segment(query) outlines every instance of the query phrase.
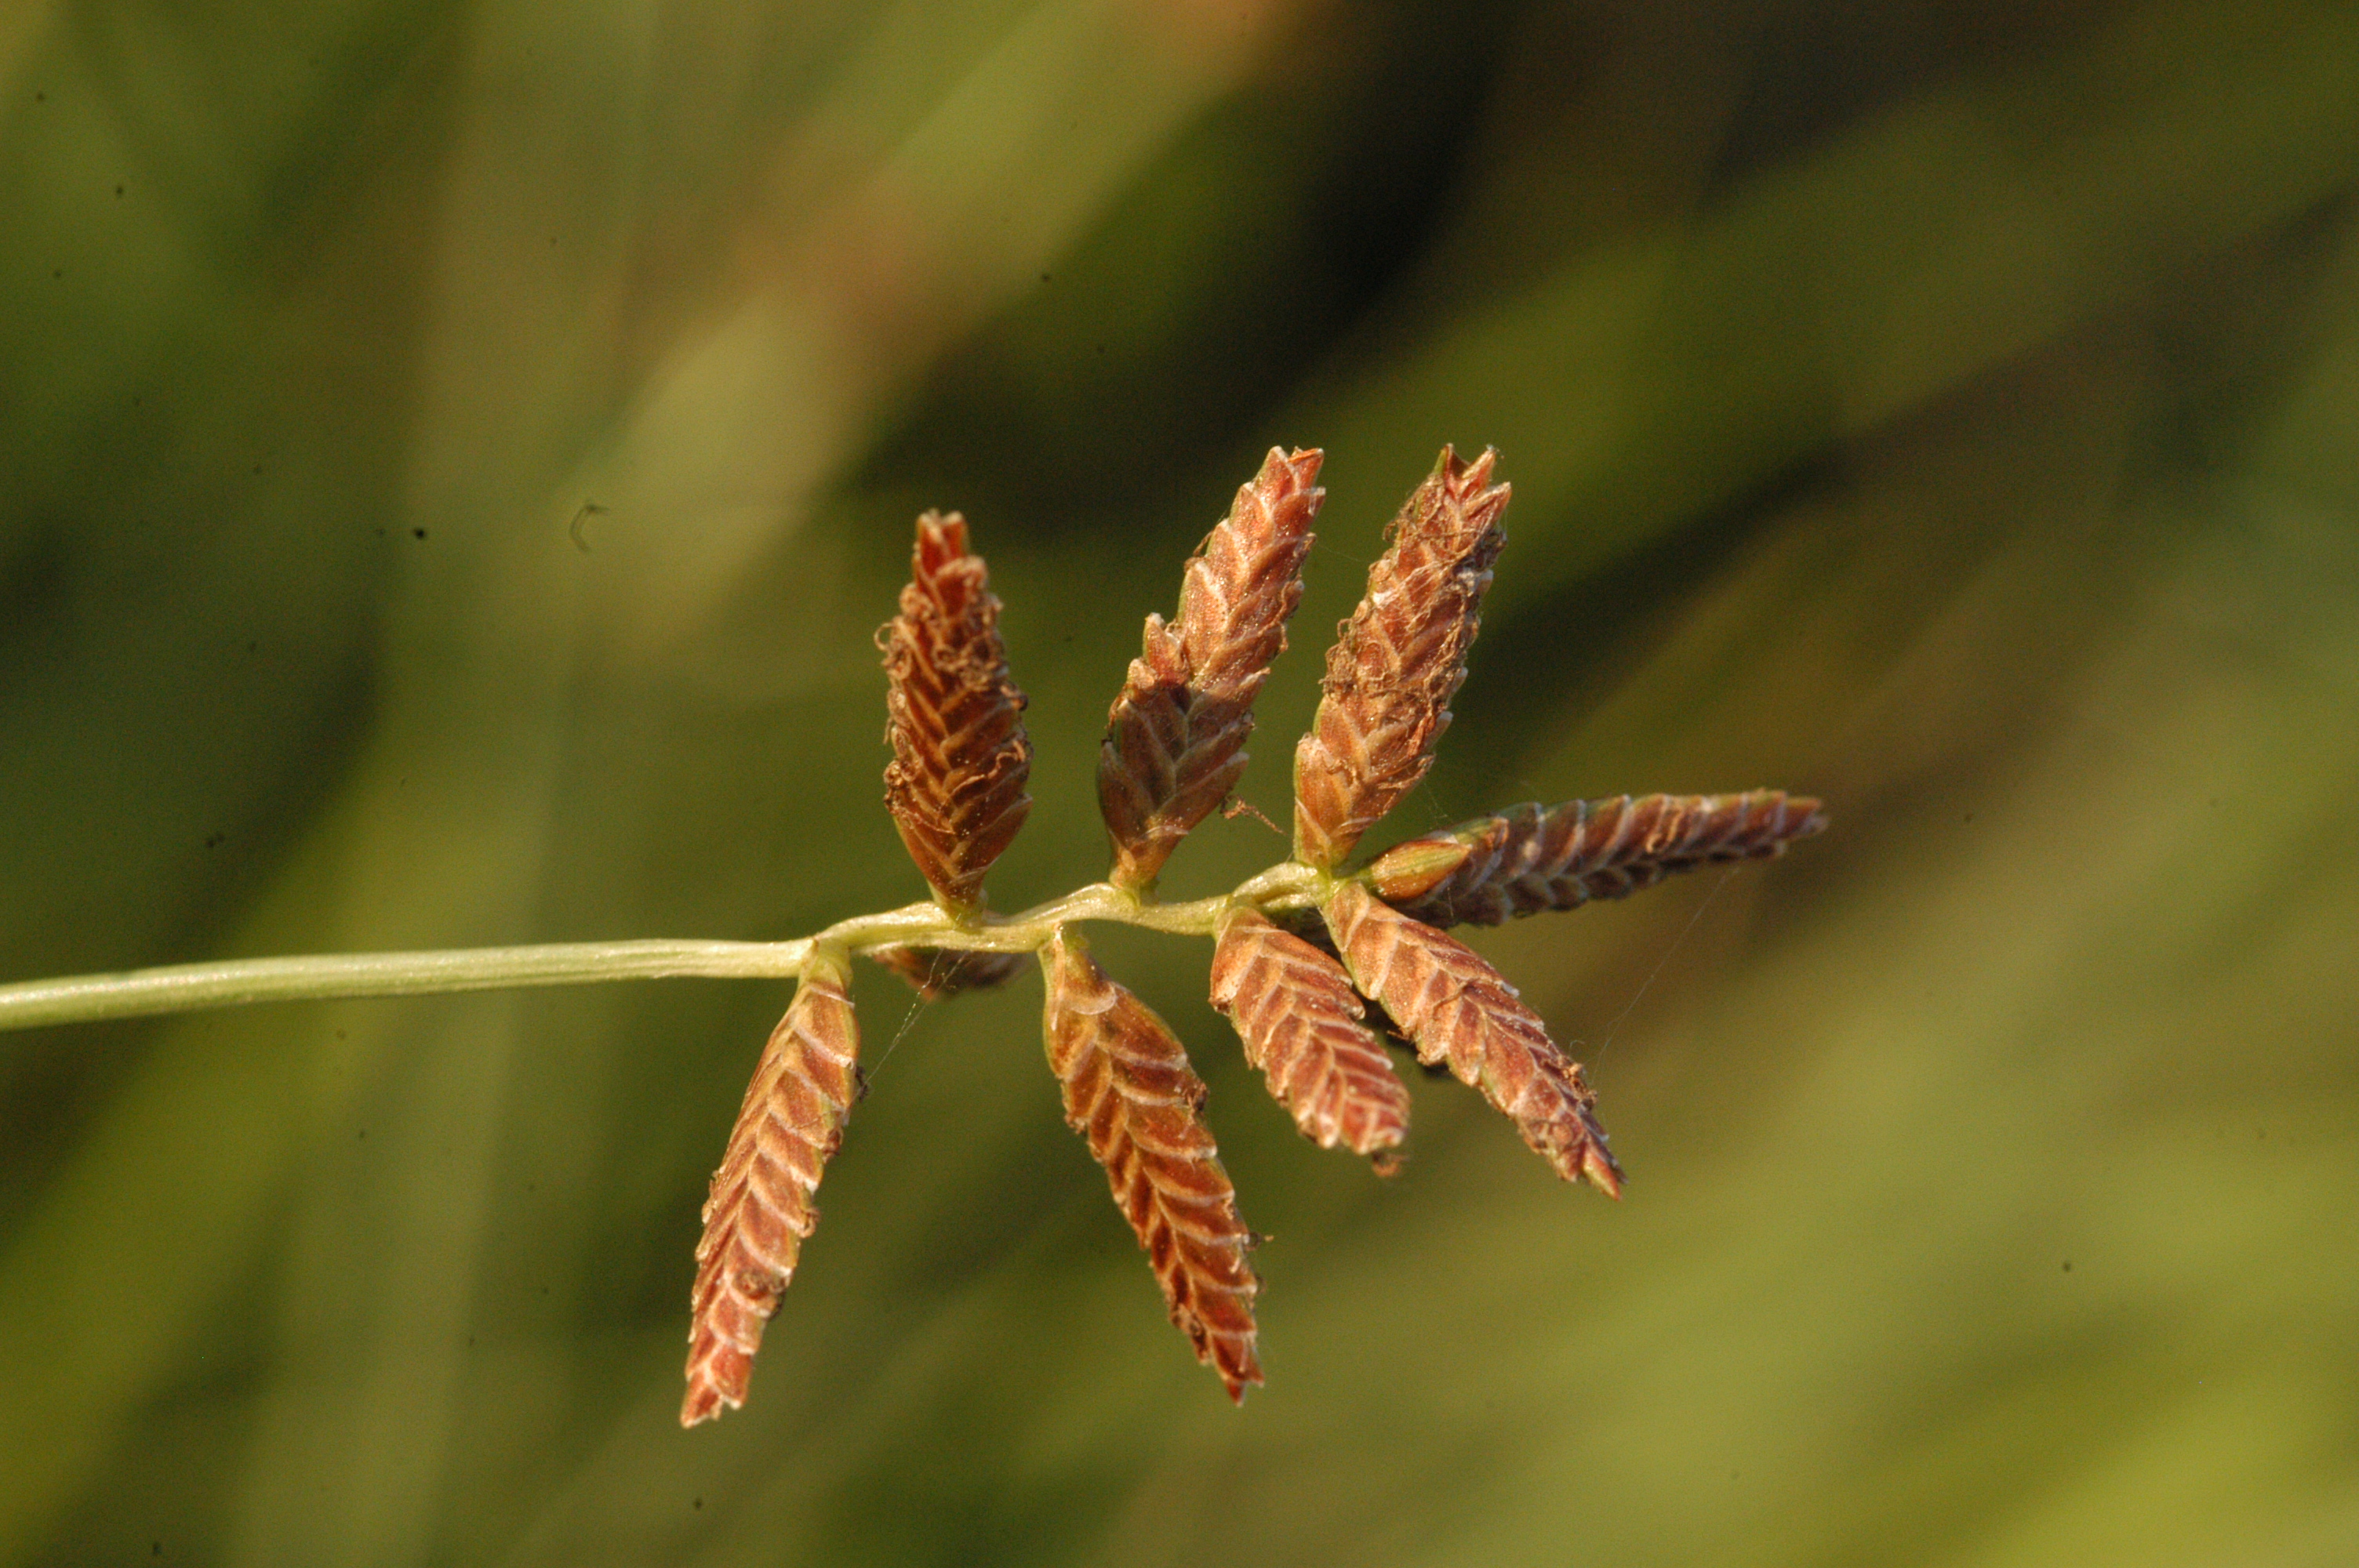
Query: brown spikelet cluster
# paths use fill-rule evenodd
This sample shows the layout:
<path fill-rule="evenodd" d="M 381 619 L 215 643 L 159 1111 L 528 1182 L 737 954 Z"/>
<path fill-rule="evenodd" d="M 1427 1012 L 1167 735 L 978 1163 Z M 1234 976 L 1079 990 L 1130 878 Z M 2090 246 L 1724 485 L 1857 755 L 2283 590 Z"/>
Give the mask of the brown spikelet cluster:
<path fill-rule="evenodd" d="M 842 960 L 817 956 L 807 965 L 792 1004 L 766 1044 L 703 1208 L 682 1424 L 690 1426 L 742 1404 L 763 1328 L 796 1270 L 800 1245 L 818 1223 L 813 1195 L 860 1087 L 857 1066 L 858 1033 Z"/>
<path fill-rule="evenodd" d="M 1143 647 L 1110 711 L 1098 774 L 1100 806 L 1116 852 L 1110 880 L 1128 889 L 1149 888 L 1180 839 L 1223 801 L 1244 770 L 1254 701 L 1275 658 L 1286 646 L 1285 626 L 1302 596 L 1300 567 L 1314 537 L 1309 530 L 1324 493 L 1314 483 L 1323 457 L 1321 451 L 1271 451 L 1255 480 L 1239 489 L 1228 516 L 1215 527 L 1185 569 L 1176 621 L 1147 616 Z"/>
<path fill-rule="evenodd" d="M 1001 602 L 989 592 L 984 561 L 967 550 L 967 525 L 962 515 L 929 513 L 919 518 L 910 581 L 900 596 L 899 613 L 878 633 L 889 676 L 887 739 L 895 756 L 886 770 L 887 805 L 908 851 L 945 909 L 961 915 L 980 904 L 983 878 L 1022 826 L 1032 803 L 1025 791 L 1032 752 L 1020 718 L 1027 700 L 1011 680 L 997 623 Z"/>
<path fill-rule="evenodd" d="M 1369 571 L 1366 592 L 1329 653 L 1321 701 L 1295 756 L 1295 858 L 1321 869 L 1332 868 L 1425 776 L 1436 741 L 1451 719 L 1448 703 L 1465 678 L 1465 654 L 1479 627 L 1478 609 L 1504 538 L 1497 521 L 1509 498 L 1509 486 L 1490 484 L 1497 454 L 1490 449 L 1469 464 L 1446 447 L 1433 473 L 1412 494 L 1389 529 L 1390 545 Z"/>
<path fill-rule="evenodd" d="M 1027 816 L 1029 752 L 983 564 L 956 514 L 919 518 L 911 579 L 879 639 L 889 675 L 887 805 L 937 903 L 835 927 L 813 939 L 793 1004 L 765 1051 L 704 1210 L 683 1422 L 692 1424 L 741 1403 L 758 1340 L 817 1218 L 810 1198 L 861 1086 L 842 951 L 864 952 L 932 1000 L 1005 982 L 1035 952 L 1045 979 L 1044 1036 L 1068 1122 L 1085 1137 L 1159 1281 L 1170 1316 L 1234 1398 L 1259 1382 L 1252 1245 L 1203 1113 L 1205 1088 L 1168 1024 L 1092 959 L 1072 922 L 1104 918 L 1214 936 L 1209 991 L 1279 1104 L 1319 1146 L 1351 1150 L 1389 1173 L 1408 1131 L 1409 1095 L 1388 1057 L 1386 1036 L 1483 1093 L 1560 1176 L 1619 1196 L 1624 1184 L 1583 1075 L 1505 978 L 1443 930 L 1624 896 L 1681 870 L 1771 856 L 1826 826 L 1819 801 L 1773 791 L 1521 806 L 1398 844 L 1354 871 L 1343 866 L 1364 838 L 1424 776 L 1462 680 L 1509 496 L 1491 451 L 1465 463 L 1450 448 L 1395 517 L 1364 598 L 1328 654 L 1318 714 L 1295 751 L 1293 858 L 1212 900 L 1161 906 L 1156 883 L 1176 847 L 1240 782 L 1256 699 L 1300 598 L 1322 454 L 1275 449 L 1187 565 L 1175 619 L 1147 616 L 1142 649 L 1110 711 L 1096 782 L 1114 854 L 1109 880 L 1026 915 L 993 914 L 983 898 L 984 877 Z"/>
<path fill-rule="evenodd" d="M 1238 1400 L 1246 1386 L 1261 1384 L 1252 1302 L 1258 1285 L 1246 1256 L 1253 1239 L 1238 1217 L 1232 1186 L 1200 1115 L 1206 1092 L 1168 1025 L 1132 994 L 1108 979 L 1078 940 L 1060 929 L 1041 951 L 1047 994 L 1044 1028 L 1049 1065 L 1062 1085 L 1066 1120 L 1085 1138 L 1162 1285 L 1170 1316 Z"/>
<path fill-rule="evenodd" d="M 1618 1197 L 1623 1178 L 1593 1113 L 1594 1099 L 1577 1064 L 1570 1063 L 1549 1038 L 1544 1024 L 1487 962 L 1451 937 L 1395 910 L 1355 882 L 1343 882 L 1325 908 L 1329 924 L 1354 985 L 1382 1005 L 1428 1065 L 1443 1065 L 1515 1121 L 1525 1141 L 1566 1180 L 1583 1180 Z"/>
<path fill-rule="evenodd" d="M 1526 804 L 1397 846 L 1369 864 L 1365 878 L 1377 895 L 1430 925 L 1496 925 L 1507 919 L 1630 894 L 1676 873 L 1711 864 L 1777 857 L 1790 841 L 1821 832 L 1826 824 L 1819 800 L 1764 790 L 1729 795 L 1614 797 L 1545 807 Z"/>
<path fill-rule="evenodd" d="M 1248 907 L 1228 914 L 1218 931 L 1211 977 L 1211 1000 L 1233 1022 L 1244 1044 L 1246 1060 L 1266 1076 L 1271 1093 L 1291 1112 L 1303 1133 L 1325 1149 L 1342 1145 L 1364 1156 L 1397 1147 L 1408 1132 L 1408 1098 L 1380 1042 L 1363 1022 L 1367 1010 L 1338 960 Z"/>

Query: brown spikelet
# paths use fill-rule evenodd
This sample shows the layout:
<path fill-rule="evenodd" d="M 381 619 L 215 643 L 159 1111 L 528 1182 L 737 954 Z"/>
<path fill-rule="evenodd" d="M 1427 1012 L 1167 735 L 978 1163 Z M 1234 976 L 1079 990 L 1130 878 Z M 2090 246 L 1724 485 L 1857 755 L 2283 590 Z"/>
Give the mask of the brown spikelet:
<path fill-rule="evenodd" d="M 1255 480 L 1238 490 L 1230 513 L 1186 566 L 1176 621 L 1147 615 L 1143 647 L 1111 709 L 1098 769 L 1099 799 L 1116 852 L 1111 881 L 1128 889 L 1150 887 L 1177 844 L 1228 795 L 1245 768 L 1254 701 L 1276 656 L 1286 647 L 1285 625 L 1301 597 L 1300 566 L 1313 538 L 1309 528 L 1325 492 L 1314 487 L 1322 453 L 1272 449 Z"/>
<path fill-rule="evenodd" d="M 1303 1133 L 1326 1149 L 1340 1143 L 1364 1156 L 1397 1146 L 1406 1135 L 1409 1099 L 1381 1044 L 1362 1022 L 1365 1009 L 1339 961 L 1252 910 L 1240 907 L 1220 927 L 1211 974 L 1211 1000 L 1237 1027 L 1248 1062 L 1266 1074 L 1272 1094 L 1291 1112 Z"/>
<path fill-rule="evenodd" d="M 1236 1400 L 1246 1386 L 1261 1384 L 1252 1304 L 1258 1285 L 1246 1256 L 1252 1239 L 1237 1215 L 1233 1188 L 1200 1113 L 1206 1092 L 1167 1025 L 1132 994 L 1108 979 L 1078 939 L 1060 928 L 1040 952 L 1048 989 L 1044 1028 L 1049 1061 L 1061 1083 L 1066 1120 L 1086 1139 L 1162 1285 L 1171 1319 L 1193 1342 L 1199 1360 L 1213 1367 Z"/>
<path fill-rule="evenodd" d="M 690 1427 L 742 1404 L 763 1328 L 796 1270 L 800 1244 L 818 1223 L 811 1199 L 826 1161 L 836 1150 L 850 1107 L 859 1093 L 857 1026 L 846 989 L 849 974 L 842 959 L 816 952 L 807 965 L 791 1005 L 766 1044 L 703 1208 L 682 1424 Z"/>
<path fill-rule="evenodd" d="M 1028 953 L 916 947 L 896 945 L 872 949 L 868 956 L 906 980 L 928 1001 L 972 990 L 990 989 L 1003 983 L 1029 962 Z"/>
<path fill-rule="evenodd" d="M 1579 1065 L 1567 1060 L 1547 1035 L 1544 1023 L 1483 958 L 1443 933 L 1396 911 L 1355 881 L 1339 884 L 1326 906 L 1326 918 L 1356 987 L 1381 1005 L 1414 1044 L 1420 1062 L 1443 1064 L 1515 1120 L 1525 1141 L 1567 1180 L 1586 1180 L 1610 1195 L 1619 1196 L 1623 1177 L 1593 1112 L 1594 1099 Z"/>
<path fill-rule="evenodd" d="M 1827 822 L 1818 800 L 1767 789 L 1729 795 L 1617 797 L 1544 807 L 1528 804 L 1397 846 L 1371 864 L 1365 874 L 1376 894 L 1419 920 L 1440 928 L 1461 923 L 1495 925 L 1512 917 L 1627 895 L 1673 874 L 1709 864 L 1778 856 L 1789 841 L 1822 831 Z"/>
<path fill-rule="evenodd" d="M 1027 700 L 1010 679 L 997 622 L 1001 602 L 988 591 L 985 562 L 967 551 L 967 526 L 962 515 L 929 513 L 918 519 L 911 580 L 901 592 L 898 613 L 877 634 L 890 677 L 887 738 L 895 755 L 886 771 L 886 801 L 908 850 L 945 909 L 962 914 L 978 904 L 984 875 L 1021 827 L 1032 803 L 1025 791 L 1032 752 L 1020 718 Z"/>
<path fill-rule="evenodd" d="M 1435 742 L 1451 720 L 1448 704 L 1464 679 L 1466 651 L 1480 626 L 1477 612 L 1503 538 L 1496 522 L 1510 495 L 1507 485 L 1491 485 L 1495 450 L 1465 464 L 1446 446 L 1433 473 L 1411 495 L 1388 530 L 1390 546 L 1369 571 L 1366 593 L 1329 652 L 1321 705 L 1295 755 L 1295 858 L 1330 870 L 1425 775 Z"/>

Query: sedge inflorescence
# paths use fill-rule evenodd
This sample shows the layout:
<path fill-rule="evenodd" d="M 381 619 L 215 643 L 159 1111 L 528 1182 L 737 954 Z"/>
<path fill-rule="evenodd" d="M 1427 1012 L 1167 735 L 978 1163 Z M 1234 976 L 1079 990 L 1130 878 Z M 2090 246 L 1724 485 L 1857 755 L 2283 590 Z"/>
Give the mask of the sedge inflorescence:
<path fill-rule="evenodd" d="M 1002 983 L 1036 960 L 1045 981 L 1045 1043 L 1069 1124 L 1086 1140 L 1160 1282 L 1170 1317 L 1235 1398 L 1260 1381 L 1248 1232 L 1202 1113 L 1206 1092 L 1170 1027 L 1094 962 L 1075 924 L 1086 916 L 1153 924 L 1158 874 L 1187 834 L 1228 799 L 1245 767 L 1255 699 L 1286 640 L 1321 500 L 1319 450 L 1273 451 L 1186 567 L 1176 617 L 1153 615 L 1109 715 L 1097 789 L 1114 854 L 1107 881 L 1029 919 L 990 912 L 983 881 L 1026 819 L 1031 753 L 984 564 L 957 514 L 919 518 L 910 580 L 879 637 L 889 677 L 886 806 L 946 921 L 926 943 L 812 944 L 791 1005 L 763 1052 L 704 1209 L 682 1422 L 690 1426 L 743 1403 L 758 1341 L 818 1218 L 811 1198 L 861 1088 L 848 962 L 855 951 L 892 968 L 930 998 Z M 1445 930 L 1625 895 L 1680 870 L 1773 855 L 1825 825 L 1818 802 L 1776 791 L 1527 805 L 1411 839 L 1347 870 L 1361 839 L 1424 778 L 1463 679 L 1509 497 L 1491 450 L 1468 462 L 1448 449 L 1395 519 L 1362 600 L 1328 653 L 1318 712 L 1295 751 L 1292 858 L 1208 904 L 1200 925 L 1214 936 L 1210 997 L 1303 1134 L 1391 1169 L 1410 1110 L 1389 1046 L 1479 1089 L 1560 1176 L 1618 1196 L 1624 1183 L 1584 1077 L 1505 978 Z"/>

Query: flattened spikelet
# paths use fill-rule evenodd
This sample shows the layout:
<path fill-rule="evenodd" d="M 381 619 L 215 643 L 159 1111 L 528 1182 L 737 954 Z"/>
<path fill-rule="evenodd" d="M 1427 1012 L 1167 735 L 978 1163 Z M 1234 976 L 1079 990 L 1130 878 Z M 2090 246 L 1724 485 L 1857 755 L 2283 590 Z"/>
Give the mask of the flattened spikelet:
<path fill-rule="evenodd" d="M 1340 884 L 1324 910 L 1344 963 L 1358 989 L 1379 1003 L 1415 1045 L 1421 1063 L 1445 1064 L 1461 1081 L 1473 1086 L 1516 1122 L 1527 1144 L 1544 1156 L 1563 1179 L 1587 1181 L 1611 1195 L 1619 1195 L 1623 1178 L 1593 1111 L 1594 1100 L 1578 1065 L 1568 1061 L 1548 1036 L 1544 1023 L 1484 959 L 1448 935 L 1396 911 L 1354 881 Z"/>
<path fill-rule="evenodd" d="M 1448 703 L 1465 678 L 1465 654 L 1480 625 L 1477 612 L 1503 538 L 1496 522 L 1509 497 L 1508 486 L 1489 484 L 1497 455 L 1491 450 L 1465 464 L 1446 446 L 1432 475 L 1413 492 L 1389 528 L 1390 546 L 1369 571 L 1366 593 L 1329 652 L 1321 703 L 1295 755 L 1295 858 L 1331 870 L 1425 775 L 1435 742 L 1451 720 Z"/>
<path fill-rule="evenodd" d="M 1301 1131 L 1322 1147 L 1343 1146 L 1370 1156 L 1398 1145 L 1406 1135 L 1409 1101 L 1383 1046 L 1364 1022 L 1364 1008 L 1339 961 L 1253 910 L 1239 908 L 1220 927 L 1211 976 L 1211 1000 L 1237 1027 L 1248 1062 L 1265 1073 L 1273 1096 L 1291 1112 Z"/>
<path fill-rule="evenodd" d="M 794 1000 L 765 1047 L 702 1213 L 682 1425 L 691 1426 L 742 1404 L 764 1327 L 796 1270 L 801 1243 L 819 1220 L 812 1195 L 860 1087 L 857 1067 L 858 1031 L 846 989 L 848 975 L 842 961 L 816 953 L 805 969 Z"/>
<path fill-rule="evenodd" d="M 1778 856 L 1789 841 L 1821 832 L 1827 823 L 1818 800 L 1765 789 L 1731 795 L 1615 797 L 1546 807 L 1527 804 L 1396 847 L 1372 863 L 1366 875 L 1376 894 L 1419 920 L 1440 928 L 1461 923 L 1494 925 L 1512 917 L 1627 895 L 1679 872 L 1711 864 Z"/>
<path fill-rule="evenodd" d="M 1313 486 L 1322 457 L 1316 449 L 1287 454 L 1273 449 L 1254 481 L 1239 489 L 1227 519 L 1216 525 L 1185 569 L 1177 618 L 1169 625 L 1156 613 L 1147 616 L 1143 648 L 1111 709 L 1098 770 L 1099 799 L 1116 851 L 1111 880 L 1128 889 L 1150 886 L 1178 843 L 1227 796 L 1247 762 L 1244 746 L 1253 728 L 1252 706 L 1273 661 L 1286 645 L 1285 625 L 1301 597 L 1300 566 L 1313 538 L 1309 527 L 1325 493 Z"/>
<path fill-rule="evenodd" d="M 1241 1400 L 1245 1386 L 1261 1384 L 1252 1304 L 1258 1285 L 1246 1256 L 1252 1239 L 1237 1215 L 1234 1192 L 1200 1112 L 1206 1092 L 1167 1025 L 1132 994 L 1109 979 L 1077 939 L 1060 929 L 1040 951 L 1048 989 L 1043 1028 L 1049 1064 L 1061 1084 L 1066 1121 L 1086 1139 L 1160 1281 L 1171 1319 L 1191 1340 L 1200 1361 L 1214 1367 L 1234 1399 Z"/>
<path fill-rule="evenodd" d="M 979 904 L 984 875 L 1021 827 L 1032 803 L 1025 791 L 1032 752 L 1020 718 L 1027 700 L 1011 680 L 997 624 L 1001 602 L 989 592 L 984 559 L 967 551 L 967 526 L 962 515 L 929 513 L 918 519 L 911 579 L 900 595 L 899 612 L 877 634 L 890 676 L 887 738 L 895 755 L 886 771 L 886 802 L 909 853 L 946 910 L 961 914 Z"/>
<path fill-rule="evenodd" d="M 1028 953 L 916 947 L 895 945 L 871 950 L 868 956 L 906 980 L 924 1000 L 933 1000 L 972 990 L 991 989 L 1006 981 L 1029 963 Z"/>

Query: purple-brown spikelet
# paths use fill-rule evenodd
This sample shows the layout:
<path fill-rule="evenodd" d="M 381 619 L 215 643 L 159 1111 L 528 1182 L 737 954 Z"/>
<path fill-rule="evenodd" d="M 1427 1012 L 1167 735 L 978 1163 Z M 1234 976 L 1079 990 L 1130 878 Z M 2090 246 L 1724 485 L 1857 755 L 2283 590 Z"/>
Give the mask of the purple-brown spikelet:
<path fill-rule="evenodd" d="M 984 875 L 1019 829 L 1032 804 L 1025 791 L 1032 752 L 1020 717 L 1027 700 L 1011 680 L 997 623 L 1001 603 L 990 591 L 983 557 L 969 552 L 963 517 L 929 512 L 918 520 L 911 580 L 901 593 L 898 614 L 877 634 L 890 677 L 887 739 L 895 756 L 886 770 L 886 801 L 907 849 L 945 910 L 962 916 L 980 903 Z"/>
<path fill-rule="evenodd" d="M 1495 925 L 1513 917 L 1628 895 L 1675 873 L 1712 864 L 1778 857 L 1789 841 L 1822 831 L 1827 822 L 1819 801 L 1773 789 L 1725 795 L 1615 797 L 1546 807 L 1527 804 L 1396 846 L 1370 864 L 1364 875 L 1375 892 L 1407 914 L 1437 928 L 1462 923 Z"/>
<path fill-rule="evenodd" d="M 703 1207 L 682 1423 L 690 1427 L 742 1404 L 763 1329 L 797 1268 L 800 1245 L 819 1220 L 811 1199 L 859 1090 L 857 1025 L 847 992 L 848 972 L 841 959 L 821 951 L 808 961 L 792 1003 L 765 1048 Z"/>
<path fill-rule="evenodd" d="M 1344 964 L 1359 989 L 1382 1006 L 1428 1065 L 1443 1064 L 1516 1122 L 1525 1141 L 1566 1180 L 1583 1180 L 1618 1197 L 1624 1180 L 1593 1111 L 1594 1099 L 1577 1064 L 1570 1062 L 1548 1036 L 1545 1025 L 1488 963 L 1452 938 L 1393 909 L 1355 881 L 1338 884 L 1324 911 Z"/>
<path fill-rule="evenodd" d="M 1295 766 L 1295 854 L 1304 863 L 1331 870 L 1347 857 L 1363 835 L 1421 780 L 1430 764 L 1433 746 L 1451 718 L 1447 705 L 1465 678 L 1465 654 L 1479 628 L 1478 610 L 1504 537 L 1496 523 L 1510 495 L 1508 486 L 1490 484 L 1497 455 L 1490 449 L 1469 464 L 1446 447 L 1432 474 L 1413 492 L 1389 528 L 1389 546 L 1369 571 L 1366 592 L 1329 652 L 1321 701 L 1310 730 L 1298 745 Z"/>
<path fill-rule="evenodd" d="M 1149 888 L 1178 843 L 1227 796 L 1246 764 L 1245 743 L 1253 728 L 1252 706 L 1272 663 L 1286 645 L 1285 625 L 1301 597 L 1300 566 L 1313 538 L 1309 527 L 1325 493 L 1315 486 L 1321 453 L 1272 449 L 1254 481 L 1239 489 L 1228 516 L 1215 526 L 1186 568 L 1175 621 L 1147 615 L 1142 650 L 1111 709 L 1098 769 L 1099 804 L 1115 848 L 1111 881 L 1128 889 Z"/>
<path fill-rule="evenodd" d="M 1246 1256 L 1253 1240 L 1237 1215 L 1234 1190 L 1200 1113 L 1206 1089 L 1190 1069 L 1180 1043 L 1160 1018 L 1103 973 L 1078 939 L 1060 928 L 1040 951 L 1047 992 L 1043 1026 L 1049 1065 L 1061 1084 L 1066 1119 L 1088 1142 L 1161 1283 L 1171 1319 L 1191 1340 L 1200 1361 L 1214 1368 L 1234 1400 L 1261 1380 L 1252 1303 L 1259 1285 Z"/>
<path fill-rule="evenodd" d="M 1238 908 L 1219 927 L 1211 976 L 1211 1000 L 1232 1021 L 1244 1043 L 1246 1060 L 1265 1074 L 1273 1096 L 1290 1111 L 1303 1133 L 1323 1147 L 1341 1145 L 1371 1157 L 1398 1145 L 1407 1133 L 1409 1099 L 1380 1042 L 1364 1023 L 1365 1007 L 1338 960 L 1250 909 Z"/>

